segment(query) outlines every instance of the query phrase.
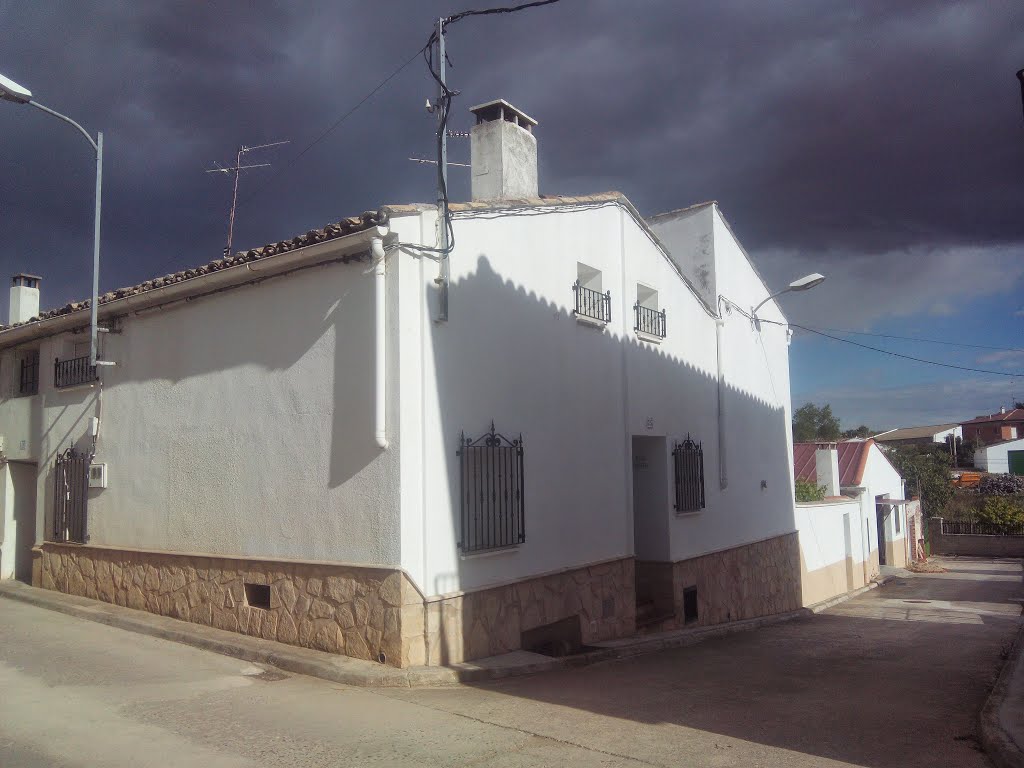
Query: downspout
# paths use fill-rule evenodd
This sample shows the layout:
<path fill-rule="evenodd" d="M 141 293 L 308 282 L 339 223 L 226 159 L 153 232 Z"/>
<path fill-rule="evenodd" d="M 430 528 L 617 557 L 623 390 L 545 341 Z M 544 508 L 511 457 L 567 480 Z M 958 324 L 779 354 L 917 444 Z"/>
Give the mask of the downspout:
<path fill-rule="evenodd" d="M 386 302 L 385 253 L 382 236 L 371 239 L 371 252 L 375 265 L 374 269 L 375 319 L 374 327 L 375 349 L 375 439 L 378 446 L 385 450 L 388 446 L 386 430 Z"/>
<path fill-rule="evenodd" d="M 720 489 L 725 490 L 728 485 L 726 462 L 726 442 L 724 392 L 725 385 L 724 378 L 722 350 L 722 333 L 725 321 L 721 314 L 721 299 L 719 305 L 719 316 L 715 318 L 716 338 L 717 384 L 717 416 L 718 438 L 718 459 L 720 479 Z"/>

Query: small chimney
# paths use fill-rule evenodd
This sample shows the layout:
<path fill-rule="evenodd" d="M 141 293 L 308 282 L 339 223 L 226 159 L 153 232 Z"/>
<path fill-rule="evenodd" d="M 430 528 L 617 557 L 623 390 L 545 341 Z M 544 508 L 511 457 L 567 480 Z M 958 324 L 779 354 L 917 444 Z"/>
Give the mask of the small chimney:
<path fill-rule="evenodd" d="M 500 99 L 471 108 L 470 112 L 476 116 L 476 123 L 470 131 L 471 149 L 472 201 L 505 200 L 523 198 L 534 198 L 538 196 L 537 141 L 532 131 L 538 122 L 504 100 Z"/>
<path fill-rule="evenodd" d="M 817 447 L 815 454 L 816 481 L 818 486 L 824 486 L 826 496 L 832 497 L 840 495 L 840 479 L 837 448 L 833 445 L 825 445 Z"/>
<path fill-rule="evenodd" d="M 42 277 L 21 273 L 13 276 L 9 296 L 9 324 L 13 324 L 26 322 L 39 314 L 40 300 L 40 283 Z"/>
<path fill-rule="evenodd" d="M 1000 415 L 1005 415 L 1007 411 L 1005 406 L 1001 406 L 1000 409 Z"/>

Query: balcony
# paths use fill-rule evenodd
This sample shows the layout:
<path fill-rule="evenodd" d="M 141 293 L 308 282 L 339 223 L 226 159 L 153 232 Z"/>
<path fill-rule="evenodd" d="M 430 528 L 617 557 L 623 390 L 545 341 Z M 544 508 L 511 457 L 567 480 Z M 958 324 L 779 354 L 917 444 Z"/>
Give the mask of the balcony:
<path fill-rule="evenodd" d="M 574 314 L 579 318 L 587 318 L 604 323 L 611 323 L 611 308 L 610 291 L 605 293 L 583 287 L 578 280 L 572 285 L 575 296 L 575 305 Z"/>
<path fill-rule="evenodd" d="M 659 310 L 643 306 L 638 303 L 634 306 L 635 321 L 634 330 L 639 333 L 663 339 L 666 335 L 666 312 L 663 310 Z"/>
<path fill-rule="evenodd" d="M 89 355 L 62 360 L 57 357 L 54 364 L 54 383 L 56 388 L 65 388 L 94 382 L 97 378 L 95 366 L 90 365 Z"/>

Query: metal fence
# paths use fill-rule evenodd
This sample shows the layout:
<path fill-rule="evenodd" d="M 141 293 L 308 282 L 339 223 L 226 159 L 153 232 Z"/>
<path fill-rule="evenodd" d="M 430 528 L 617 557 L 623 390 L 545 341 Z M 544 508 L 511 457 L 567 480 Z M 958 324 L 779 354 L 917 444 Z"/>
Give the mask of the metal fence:
<path fill-rule="evenodd" d="M 54 517 L 53 540 L 59 542 L 70 542 L 85 543 L 87 539 L 87 513 L 89 470 L 91 455 L 77 451 L 72 447 L 57 456 L 54 467 L 55 486 L 54 491 Z"/>
<path fill-rule="evenodd" d="M 575 297 L 575 314 L 605 322 L 610 322 L 612 318 L 611 309 L 610 291 L 604 293 L 583 287 L 578 280 L 573 285 Z"/>
<path fill-rule="evenodd" d="M 39 363 L 40 359 L 38 349 L 25 355 L 20 361 L 19 394 L 23 396 L 38 394 L 39 374 Z"/>
<path fill-rule="evenodd" d="M 54 383 L 57 388 L 67 387 L 91 382 L 96 380 L 96 367 L 91 365 L 89 355 L 62 360 L 57 357 L 54 364 Z"/>
<path fill-rule="evenodd" d="M 674 465 L 675 509 L 681 512 L 698 511 L 705 508 L 705 496 L 704 473 L 702 444 L 694 442 L 688 435 L 684 442 L 676 444 L 673 451 Z"/>
<path fill-rule="evenodd" d="M 475 440 L 466 437 L 464 433 L 460 436 L 460 447 L 456 454 L 460 457 L 460 548 L 463 553 L 476 552 L 514 546 L 525 541 L 523 447 L 522 437 L 511 441 L 495 432 L 493 422 L 490 431 Z"/>
<path fill-rule="evenodd" d="M 665 338 L 666 334 L 666 316 L 665 309 L 661 311 L 643 306 L 638 303 L 634 306 L 635 316 L 635 330 L 644 333 L 661 338 Z"/>
<path fill-rule="evenodd" d="M 1024 524 L 1000 525 L 982 522 L 960 521 L 942 519 L 942 535 L 988 535 L 1024 537 Z"/>

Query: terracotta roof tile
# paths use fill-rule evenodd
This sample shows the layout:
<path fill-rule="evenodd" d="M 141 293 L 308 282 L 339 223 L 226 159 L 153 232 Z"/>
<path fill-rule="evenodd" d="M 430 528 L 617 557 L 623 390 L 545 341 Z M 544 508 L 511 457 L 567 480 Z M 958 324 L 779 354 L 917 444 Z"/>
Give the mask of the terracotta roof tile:
<path fill-rule="evenodd" d="M 835 444 L 838 454 L 840 481 L 840 487 L 850 487 L 859 486 L 862 482 L 867 459 L 873 440 L 863 441 L 846 441 Z M 815 452 L 820 443 L 794 443 L 794 477 L 799 480 L 817 483 Z"/>

